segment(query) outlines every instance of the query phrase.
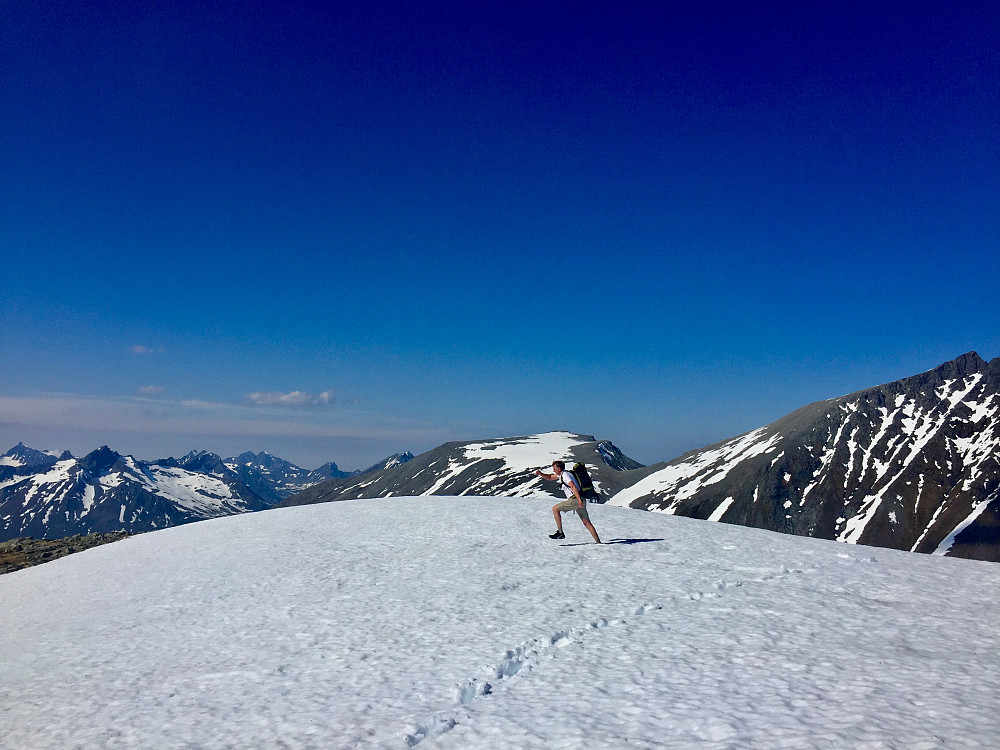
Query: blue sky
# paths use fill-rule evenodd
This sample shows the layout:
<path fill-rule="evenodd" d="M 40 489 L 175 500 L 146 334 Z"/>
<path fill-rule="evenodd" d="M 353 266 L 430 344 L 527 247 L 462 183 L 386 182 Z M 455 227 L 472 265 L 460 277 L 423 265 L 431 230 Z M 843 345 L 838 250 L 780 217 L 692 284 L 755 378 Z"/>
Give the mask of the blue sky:
<path fill-rule="evenodd" d="M 765 424 L 804 404 L 911 375 L 974 349 L 987 359 L 1000 355 L 1000 124 L 1000 11 L 994 3 L 785 5 L 713 4 L 684 11 L 627 4 L 468 7 L 434 4 L 273 3 L 6 3 L 0 40 L 0 449 L 17 442 L 84 453 L 102 444 L 149 459 L 203 448 L 225 454 L 265 449 L 311 468 L 330 459 L 352 469 L 402 449 L 420 452 L 443 442 L 565 429 L 612 440 L 640 462 L 655 462 Z"/>

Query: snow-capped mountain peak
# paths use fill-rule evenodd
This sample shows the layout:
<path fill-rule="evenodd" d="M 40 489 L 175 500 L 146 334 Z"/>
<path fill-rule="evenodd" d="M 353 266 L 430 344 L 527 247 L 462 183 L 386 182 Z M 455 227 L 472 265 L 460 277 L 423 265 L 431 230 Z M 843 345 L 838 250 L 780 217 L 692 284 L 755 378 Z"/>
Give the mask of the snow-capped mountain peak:
<path fill-rule="evenodd" d="M 22 442 L 20 442 L 0 456 L 0 470 L 9 469 L 30 470 L 39 467 L 50 466 L 60 460 L 65 460 L 73 457 L 68 451 L 40 451 L 27 446 Z"/>

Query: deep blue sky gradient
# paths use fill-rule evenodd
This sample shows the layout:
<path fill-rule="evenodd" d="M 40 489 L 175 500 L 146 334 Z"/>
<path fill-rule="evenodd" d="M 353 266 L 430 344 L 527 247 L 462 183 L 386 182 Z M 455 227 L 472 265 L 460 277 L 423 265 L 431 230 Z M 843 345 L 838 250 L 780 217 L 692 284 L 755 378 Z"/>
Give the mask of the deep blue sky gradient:
<path fill-rule="evenodd" d="M 397 450 L 425 450 L 440 442 L 565 428 L 611 439 L 640 461 L 653 462 L 761 425 L 799 406 L 922 371 L 972 349 L 989 358 L 1000 354 L 996 293 L 1000 275 L 1000 10 L 995 3 L 785 5 L 713 4 L 697 8 L 499 4 L 488 10 L 447 4 L 193 3 L 13 3 L 2 9 L 0 113 L 0 400 L 0 440 L 85 452 L 103 443 L 147 458 L 201 447 L 222 452 L 265 448 L 308 466 L 332 459 L 352 468 Z M 251 392 L 336 391 L 334 406 L 259 410 L 246 400 Z M 152 404 L 141 421 L 102 422 L 101 411 L 129 410 L 138 396 Z M 214 404 L 247 429 L 211 429 Z M 39 422 L 25 399 L 54 402 L 56 415 Z M 77 398 L 95 405 L 73 416 Z M 255 422 L 283 425 L 254 433 Z"/>

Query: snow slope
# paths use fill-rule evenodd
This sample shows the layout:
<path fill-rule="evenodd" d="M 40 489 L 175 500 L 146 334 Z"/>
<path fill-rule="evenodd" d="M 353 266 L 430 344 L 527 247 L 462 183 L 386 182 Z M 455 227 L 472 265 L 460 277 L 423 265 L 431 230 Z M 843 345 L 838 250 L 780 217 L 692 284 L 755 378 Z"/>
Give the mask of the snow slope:
<path fill-rule="evenodd" d="M 153 532 L 0 577 L 0 748 L 32 748 L 532 748 L 893 748 L 917 750 L 995 747 L 1000 731 L 1000 565 L 875 549 L 608 506 L 593 506 L 591 516 L 609 545 L 595 546 L 576 519 L 566 519 L 567 541 L 551 542 L 550 498 L 420 497 L 307 505 L 223 518 Z"/>

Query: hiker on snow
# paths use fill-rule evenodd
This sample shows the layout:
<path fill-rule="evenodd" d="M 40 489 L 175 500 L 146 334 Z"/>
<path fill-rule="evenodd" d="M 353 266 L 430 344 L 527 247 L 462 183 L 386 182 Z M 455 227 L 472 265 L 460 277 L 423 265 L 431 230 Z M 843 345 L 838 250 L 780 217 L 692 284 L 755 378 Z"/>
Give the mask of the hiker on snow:
<path fill-rule="evenodd" d="M 576 511 L 582 522 L 591 534 L 596 542 L 600 545 L 601 541 L 595 528 L 589 518 L 587 504 L 581 495 L 579 482 L 573 472 L 565 470 L 565 462 L 556 460 L 552 463 L 552 474 L 536 470 L 535 474 L 546 479 L 560 481 L 567 499 L 553 506 L 552 510 L 558 530 L 549 537 L 555 539 L 565 539 L 562 527 L 561 512 Z"/>

